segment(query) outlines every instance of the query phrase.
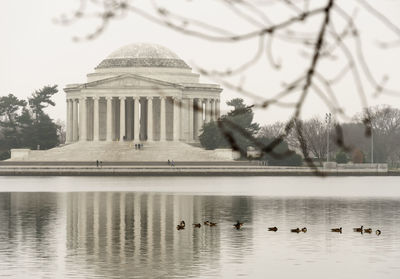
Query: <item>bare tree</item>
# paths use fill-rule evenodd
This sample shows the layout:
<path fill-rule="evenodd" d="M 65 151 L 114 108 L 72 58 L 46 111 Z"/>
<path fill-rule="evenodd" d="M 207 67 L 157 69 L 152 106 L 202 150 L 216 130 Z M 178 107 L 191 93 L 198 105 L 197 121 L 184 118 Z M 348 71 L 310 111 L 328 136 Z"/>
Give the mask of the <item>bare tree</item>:
<path fill-rule="evenodd" d="M 289 119 L 280 135 L 268 146 L 259 145 L 262 151 L 269 153 L 296 129 L 300 148 L 309 166 L 317 170 L 309 156 L 308 148 L 313 148 L 301 125 L 294 125 L 300 118 L 301 112 L 309 95 L 314 94 L 324 102 L 337 119 L 348 119 L 336 94 L 337 86 L 347 77 L 353 78 L 355 86 L 354 92 L 358 94 L 362 108 L 368 107 L 365 87 L 369 86 L 375 95 L 385 94 L 398 95 L 398 91 L 386 87 L 390 74 L 384 74 L 377 78 L 371 71 L 368 57 L 364 57 L 363 38 L 360 33 L 356 19 L 358 10 L 363 10 L 379 21 L 381 25 L 393 34 L 393 41 L 381 42 L 380 46 L 384 48 L 400 46 L 400 29 L 387 17 L 365 0 L 344 1 L 336 0 L 218 0 L 206 2 L 212 5 L 222 5 L 232 15 L 231 22 L 239 22 L 245 27 L 233 30 L 220 22 L 215 23 L 207 21 L 204 15 L 188 16 L 175 11 L 171 1 L 151 1 L 141 2 L 130 0 L 80 0 L 81 5 L 72 14 L 60 16 L 59 22 L 69 24 L 87 18 L 98 18 L 100 23 L 93 32 L 75 39 L 93 39 L 100 35 L 113 20 L 129 15 L 138 16 L 187 35 L 214 42 L 231 43 L 254 40 L 256 50 L 253 56 L 240 64 L 223 71 L 196 67 L 200 73 L 214 79 L 226 87 L 253 99 L 255 107 L 267 108 L 271 106 L 279 106 L 292 108 Z M 265 55 L 272 67 L 278 71 L 282 69 L 283 64 L 276 56 L 275 41 L 285 42 L 293 45 L 293 52 L 300 52 L 302 57 L 306 58 L 303 65 L 297 76 L 285 78 L 281 81 L 282 89 L 278 92 L 254 92 L 248 89 L 240 82 L 233 82 L 229 77 L 242 76 Z M 367 113 L 363 119 L 367 137 L 371 135 L 371 116 Z M 336 130 L 337 143 L 345 147 L 340 126 Z M 333 76 L 329 63 L 333 63 L 337 70 Z M 183 5 L 199 3 L 194 1 L 179 1 Z M 282 18 L 275 18 L 278 10 Z M 315 150 L 315 154 L 322 153 Z M 291 103 L 288 99 L 294 99 Z"/>
<path fill-rule="evenodd" d="M 309 152 L 308 156 L 315 158 L 322 164 L 322 162 L 327 155 L 327 131 L 328 127 L 321 119 L 317 117 L 313 117 L 312 119 L 302 122 L 302 131 L 304 139 L 307 144 Z M 299 139 L 299 135 L 295 133 L 293 136 L 294 140 Z M 300 147 L 301 143 L 297 142 L 298 146 Z"/>
<path fill-rule="evenodd" d="M 263 137 L 272 138 L 276 138 L 278 137 L 284 132 L 286 124 L 282 122 L 279 121 L 272 124 L 262 126 L 259 132 L 258 136 Z"/>
<path fill-rule="evenodd" d="M 400 156 L 399 158 L 400 150 L 400 110 L 386 105 L 384 106 L 377 106 L 366 109 L 363 115 L 367 115 L 370 117 L 371 127 L 371 133 L 372 137 L 369 145 L 370 149 L 374 149 L 373 154 L 376 162 L 387 162 L 392 163 L 400 161 Z M 359 115 L 357 120 L 363 119 L 361 115 Z"/>

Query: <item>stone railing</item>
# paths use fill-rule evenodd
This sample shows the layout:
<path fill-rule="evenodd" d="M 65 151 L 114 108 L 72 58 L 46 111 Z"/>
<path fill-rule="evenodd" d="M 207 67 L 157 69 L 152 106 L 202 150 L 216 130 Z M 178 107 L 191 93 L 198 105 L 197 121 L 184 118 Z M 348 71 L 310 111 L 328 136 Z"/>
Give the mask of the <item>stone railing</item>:
<path fill-rule="evenodd" d="M 361 171 L 359 172 L 365 171 L 388 172 L 388 164 L 384 163 L 378 163 L 374 164 L 368 163 L 358 163 L 356 164 L 352 163 L 342 164 L 338 164 L 335 162 L 324 162 L 323 165 L 323 169 L 326 170 L 336 170 L 341 171 L 339 170 L 347 171 L 345 170 L 354 171 Z"/>

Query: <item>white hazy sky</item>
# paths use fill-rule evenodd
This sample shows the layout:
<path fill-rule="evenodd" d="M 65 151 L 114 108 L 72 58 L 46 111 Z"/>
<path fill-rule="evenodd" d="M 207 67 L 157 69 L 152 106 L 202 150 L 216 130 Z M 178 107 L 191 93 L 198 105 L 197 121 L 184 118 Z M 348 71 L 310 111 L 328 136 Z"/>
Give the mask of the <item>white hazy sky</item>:
<path fill-rule="evenodd" d="M 124 45 L 137 42 L 145 42 L 161 44 L 169 48 L 191 65 L 205 68 L 222 70 L 239 65 L 254 55 L 258 44 L 255 39 L 239 43 L 214 43 L 197 38 L 186 36 L 132 14 L 112 22 L 102 35 L 92 41 L 75 42 L 71 39 L 75 36 L 83 36 L 99 24 L 93 20 L 86 20 L 67 26 L 55 24 L 54 19 L 77 8 L 80 1 L 48 0 L 3 0 L 0 5 L 0 32 L 1 36 L 0 51 L 0 96 L 12 93 L 21 98 L 25 98 L 45 85 L 58 84 L 60 91 L 55 98 L 56 107 L 47 109 L 54 119 L 65 119 L 65 95 L 62 89 L 67 84 L 85 82 L 87 73 L 93 72 L 95 67 L 108 55 L 116 49 Z M 279 91 L 284 81 L 289 81 L 308 67 L 309 61 L 302 56 L 302 48 L 284 42 L 274 41 L 273 52 L 277 60 L 282 62 L 282 68 L 279 72 L 272 68 L 265 55 L 250 69 L 244 74 L 230 80 L 234 82 L 241 81 L 244 87 L 264 98 L 272 96 Z M 400 90 L 400 48 L 381 49 L 377 47 L 377 41 L 394 41 L 400 39 L 364 10 L 358 10 L 356 19 L 364 45 L 365 55 L 377 80 L 381 80 L 384 75 L 389 75 L 388 87 Z M 216 5 L 213 0 L 191 1 L 170 0 L 167 6 L 174 10 L 239 32 L 249 30 L 250 25 L 240 20 L 223 5 Z M 350 76 L 335 88 L 335 93 L 347 114 L 352 115 L 363 108 L 353 82 Z M 400 27 L 400 1 L 388 0 L 373 0 L 368 1 Z M 274 107 L 267 110 L 256 110 L 256 121 L 264 124 L 288 119 L 292 109 Z M 322 116 L 329 110 L 314 93 L 307 98 L 302 115 L 304 119 L 316 115 Z M 381 95 L 373 98 L 373 89 L 363 80 L 369 105 L 389 104 L 400 109 L 400 96 Z M 337 58 L 323 63 L 317 68 L 328 76 L 332 76 L 344 66 L 344 60 Z M 282 7 L 261 6 L 275 22 L 279 22 L 286 14 Z M 249 105 L 257 101 L 225 88 L 222 95 L 222 103 L 234 97 L 243 97 Z M 312 31 L 320 26 L 320 17 L 301 26 L 303 32 Z M 338 1 L 351 12 L 355 11 L 352 0 Z M 145 3 L 150 1 L 132 1 L 145 9 Z M 322 5 L 327 1 L 315 0 L 316 5 Z M 216 82 L 202 77 L 203 82 Z M 227 106 L 222 106 L 222 110 L 226 110 Z M 338 28 L 342 24 L 338 21 Z"/>

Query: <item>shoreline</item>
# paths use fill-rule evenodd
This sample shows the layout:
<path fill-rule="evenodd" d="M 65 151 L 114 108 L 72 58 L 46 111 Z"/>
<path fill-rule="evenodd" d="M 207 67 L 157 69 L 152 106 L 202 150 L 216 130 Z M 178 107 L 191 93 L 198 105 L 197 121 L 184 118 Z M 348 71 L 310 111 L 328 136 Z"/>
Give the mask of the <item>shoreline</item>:
<path fill-rule="evenodd" d="M 383 171 L 367 169 L 324 169 L 320 168 L 318 173 L 307 167 L 289 167 L 267 166 L 260 166 L 251 162 L 177 162 L 174 167 L 168 165 L 164 162 L 103 162 L 102 167 L 97 167 L 95 162 L 9 162 L 0 162 L 0 176 L 322 176 L 400 176 L 400 170 L 395 170 Z"/>

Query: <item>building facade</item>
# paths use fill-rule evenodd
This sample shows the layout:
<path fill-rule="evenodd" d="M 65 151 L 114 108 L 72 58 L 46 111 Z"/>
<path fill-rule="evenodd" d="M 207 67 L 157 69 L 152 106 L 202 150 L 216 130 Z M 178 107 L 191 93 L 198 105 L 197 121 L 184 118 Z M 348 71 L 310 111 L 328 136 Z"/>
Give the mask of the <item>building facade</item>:
<path fill-rule="evenodd" d="M 163 46 L 139 43 L 125 46 L 113 52 L 95 68 L 95 72 L 87 75 L 87 83 L 67 85 L 65 89 L 67 105 L 67 143 L 82 141 L 173 141 L 196 142 L 204 123 L 217 119 L 220 115 L 220 95 L 222 90 L 219 85 L 200 83 L 198 74 L 192 72 L 191 68 L 173 52 Z"/>

